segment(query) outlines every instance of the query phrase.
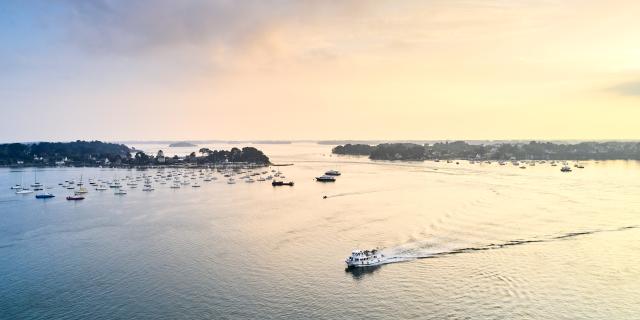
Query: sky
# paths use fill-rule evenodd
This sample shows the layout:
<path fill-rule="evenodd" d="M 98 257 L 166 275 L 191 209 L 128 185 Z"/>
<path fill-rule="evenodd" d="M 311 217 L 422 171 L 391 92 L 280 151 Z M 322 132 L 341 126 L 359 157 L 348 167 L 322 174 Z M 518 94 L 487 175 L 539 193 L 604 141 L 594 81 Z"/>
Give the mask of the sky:
<path fill-rule="evenodd" d="M 0 3 L 0 141 L 133 140 L 182 140 L 413 139 L 417 140 L 454 139 L 640 139 L 640 1 L 634 0 L 387 0 L 48 0 L 5 0 Z"/>

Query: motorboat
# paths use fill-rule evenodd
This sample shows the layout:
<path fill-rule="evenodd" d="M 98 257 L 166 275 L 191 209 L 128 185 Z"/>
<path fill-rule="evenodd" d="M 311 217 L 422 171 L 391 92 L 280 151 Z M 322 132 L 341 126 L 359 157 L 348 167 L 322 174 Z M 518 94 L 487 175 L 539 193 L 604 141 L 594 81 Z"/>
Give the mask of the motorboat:
<path fill-rule="evenodd" d="M 35 195 L 35 198 L 38 199 L 46 199 L 56 197 L 52 194 L 47 192 L 46 191 L 45 189 L 42 193 L 39 193 Z M 44 188 L 46 189 L 46 187 Z"/>
<path fill-rule="evenodd" d="M 114 193 L 116 195 L 126 195 L 127 193 L 127 191 L 126 190 L 122 188 L 118 188 Z"/>
<path fill-rule="evenodd" d="M 324 175 L 322 176 L 314 178 L 319 182 L 335 182 L 336 180 L 334 176 L 326 175 Z"/>
<path fill-rule="evenodd" d="M 348 268 L 367 267 L 375 266 L 383 264 L 387 262 L 387 258 L 378 249 L 368 250 L 361 250 L 357 249 L 353 250 L 351 255 L 345 259 L 345 264 L 346 262 Z"/>
<path fill-rule="evenodd" d="M 294 182 L 290 181 L 292 182 L 276 181 L 275 180 L 272 182 L 272 186 L 294 186 Z"/>
<path fill-rule="evenodd" d="M 325 171 L 325 175 L 330 176 L 339 176 L 342 174 L 339 171 L 335 170 L 330 170 L 326 172 Z"/>
<path fill-rule="evenodd" d="M 80 195 L 70 195 L 72 196 L 68 196 L 67 195 L 66 200 L 73 201 L 84 200 L 85 198 L 84 196 Z"/>
<path fill-rule="evenodd" d="M 33 193 L 33 190 L 27 189 L 21 189 L 15 192 L 17 194 L 28 194 Z"/>

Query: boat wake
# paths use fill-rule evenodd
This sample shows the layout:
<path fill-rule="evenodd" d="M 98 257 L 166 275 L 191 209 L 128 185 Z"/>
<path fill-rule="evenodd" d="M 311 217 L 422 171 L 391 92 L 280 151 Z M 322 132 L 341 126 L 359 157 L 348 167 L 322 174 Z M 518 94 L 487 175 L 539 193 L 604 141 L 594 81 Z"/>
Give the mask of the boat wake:
<path fill-rule="evenodd" d="M 640 228 L 640 225 L 627 226 L 611 229 L 598 229 L 594 230 L 565 233 L 558 235 L 537 238 L 512 240 L 500 243 L 493 243 L 485 245 L 475 246 L 457 246 L 453 245 L 447 248 L 437 247 L 427 243 L 422 243 L 417 246 L 413 245 L 405 245 L 382 250 L 388 257 L 384 264 L 403 262 L 420 259 L 435 258 L 458 254 L 498 249 L 514 246 L 536 243 L 542 243 L 566 240 L 599 233 L 616 232 Z"/>

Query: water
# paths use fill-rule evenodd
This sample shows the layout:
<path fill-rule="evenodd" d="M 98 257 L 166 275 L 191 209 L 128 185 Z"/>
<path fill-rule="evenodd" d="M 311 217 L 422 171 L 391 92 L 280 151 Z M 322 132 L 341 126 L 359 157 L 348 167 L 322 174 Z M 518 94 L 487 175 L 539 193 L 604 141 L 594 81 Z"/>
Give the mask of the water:
<path fill-rule="evenodd" d="M 367 158 L 330 156 L 330 147 L 313 144 L 286 145 L 259 145 L 275 162 L 296 164 L 280 168 L 296 186 L 273 188 L 266 182 L 226 184 L 223 179 L 194 188 L 169 189 L 169 185 L 155 184 L 156 191 L 147 194 L 138 187 L 125 196 L 114 196 L 112 189 L 101 193 L 92 190 L 82 202 L 66 202 L 67 192 L 56 185 L 67 179 L 109 178 L 143 174 L 139 171 L 90 168 L 51 168 L 37 171 L 39 180 L 54 187 L 55 199 L 35 200 L 34 195 L 16 196 L 9 185 L 33 182 L 33 170 L 0 168 L 0 319 L 179 319 L 300 319 L 304 318 L 335 319 L 367 318 L 374 319 L 635 319 L 640 313 L 640 163 L 627 161 L 585 162 L 586 167 L 567 174 L 547 164 L 522 169 L 509 165 L 472 164 L 371 162 Z M 399 262 L 372 269 L 346 272 L 343 261 L 352 249 L 380 247 Z M 313 178 L 331 168 L 344 172 L 336 183 L 316 183 Z M 164 146 L 142 145 L 135 146 L 151 153 Z"/>

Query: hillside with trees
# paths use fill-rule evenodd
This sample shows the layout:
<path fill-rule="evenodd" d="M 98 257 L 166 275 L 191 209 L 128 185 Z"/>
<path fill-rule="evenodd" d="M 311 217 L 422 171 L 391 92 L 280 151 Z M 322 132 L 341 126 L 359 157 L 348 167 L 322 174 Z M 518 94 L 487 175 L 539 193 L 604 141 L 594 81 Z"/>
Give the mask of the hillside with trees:
<path fill-rule="evenodd" d="M 512 159 L 525 160 L 535 159 L 546 160 L 612 160 L 619 159 L 640 160 L 640 142 L 585 142 L 570 144 L 532 141 L 528 143 L 470 144 L 464 141 L 457 141 L 453 142 L 440 142 L 432 144 L 396 143 L 386 143 L 375 146 L 357 144 L 353 145 L 349 144 L 333 148 L 332 153 L 346 155 L 368 155 L 371 160 L 410 160 L 451 159 L 508 160 Z"/>
<path fill-rule="evenodd" d="M 195 151 L 185 157 L 166 157 L 161 149 L 156 155 L 149 155 L 144 152 L 130 148 L 123 144 L 118 144 L 95 141 L 78 141 L 72 142 L 41 142 L 28 144 L 18 143 L 0 144 L 0 165 L 9 166 L 21 165 L 44 166 L 141 166 L 168 165 L 203 165 L 227 163 L 244 163 L 262 165 L 270 164 L 269 158 L 261 151 L 253 147 L 235 148 L 228 150 L 210 150 L 206 148 L 200 148 L 198 157 Z"/>

